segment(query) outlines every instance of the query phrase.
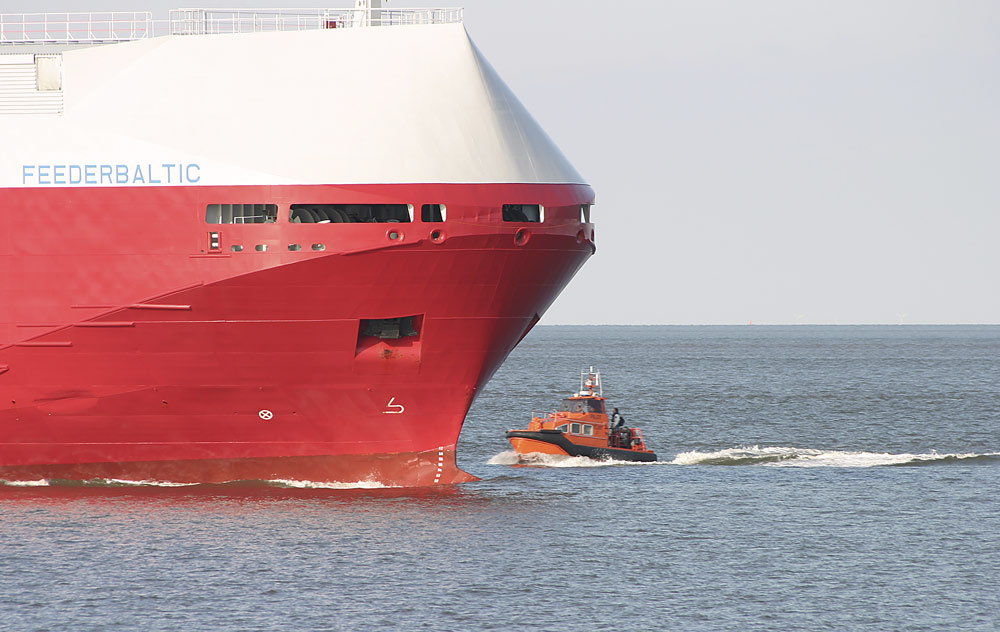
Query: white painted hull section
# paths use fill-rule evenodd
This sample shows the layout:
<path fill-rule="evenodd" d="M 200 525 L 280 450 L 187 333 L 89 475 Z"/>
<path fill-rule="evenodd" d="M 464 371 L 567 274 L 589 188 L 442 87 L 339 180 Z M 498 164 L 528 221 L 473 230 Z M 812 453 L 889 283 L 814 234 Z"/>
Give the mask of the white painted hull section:
<path fill-rule="evenodd" d="M 0 187 L 73 186 L 120 186 L 401 183 L 584 183 L 582 179 L 470 41 L 462 24 L 165 37 L 65 51 L 62 60 L 63 114 L 0 114 L 0 135 L 9 149 L 0 155 Z"/>

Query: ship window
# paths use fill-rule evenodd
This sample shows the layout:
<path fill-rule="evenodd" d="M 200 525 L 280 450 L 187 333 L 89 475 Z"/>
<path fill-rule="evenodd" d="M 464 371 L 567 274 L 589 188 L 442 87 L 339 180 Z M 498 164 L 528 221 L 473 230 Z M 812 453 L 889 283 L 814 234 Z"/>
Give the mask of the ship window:
<path fill-rule="evenodd" d="M 445 222 L 447 213 L 445 205 L 441 204 L 424 204 L 421 208 L 421 220 L 424 222 Z"/>
<path fill-rule="evenodd" d="M 408 223 L 413 221 L 413 205 L 407 204 L 293 204 L 290 209 L 289 222 L 294 223 L 393 223 L 399 222 Z"/>
<path fill-rule="evenodd" d="M 579 399 L 563 399 L 561 410 L 576 413 L 581 413 L 588 412 L 586 408 L 585 400 Z"/>
<path fill-rule="evenodd" d="M 575 423 L 571 424 L 571 433 L 576 434 L 580 434 L 581 432 L 581 425 L 578 423 Z"/>
<path fill-rule="evenodd" d="M 591 204 L 580 204 L 580 221 L 583 223 L 590 223 L 591 219 Z"/>
<path fill-rule="evenodd" d="M 535 204 L 504 204 L 502 208 L 503 221 L 508 222 L 527 222 L 540 223 L 544 221 L 544 209 L 541 205 Z"/>
<path fill-rule="evenodd" d="M 587 401 L 589 409 L 589 412 L 600 413 L 605 413 L 605 408 L 604 401 L 602 400 L 592 399 Z"/>
<path fill-rule="evenodd" d="M 586 435 L 593 435 L 593 426 L 589 424 L 584 424 L 583 427 L 583 434 Z"/>
<path fill-rule="evenodd" d="M 569 428 L 567 424 L 563 424 L 558 426 L 554 429 L 564 432 L 567 432 Z"/>
<path fill-rule="evenodd" d="M 208 204 L 206 208 L 206 223 L 213 224 L 248 224 L 275 223 L 277 219 L 277 205 L 273 204 Z"/>

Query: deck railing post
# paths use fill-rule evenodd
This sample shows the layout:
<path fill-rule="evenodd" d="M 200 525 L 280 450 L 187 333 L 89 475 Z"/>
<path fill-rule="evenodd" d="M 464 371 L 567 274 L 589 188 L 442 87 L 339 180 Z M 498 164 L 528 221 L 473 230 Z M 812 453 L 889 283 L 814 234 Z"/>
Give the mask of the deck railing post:
<path fill-rule="evenodd" d="M 186 35 L 321 29 L 351 27 L 454 23 L 463 20 L 463 10 L 451 8 L 388 9 L 379 4 L 368 9 L 350 8 L 338 11 L 326 9 L 171 9 L 165 21 L 155 21 L 151 12 L 108 12 L 0 14 L 0 44 L 59 44 L 121 42 L 155 37 L 159 34 Z"/>

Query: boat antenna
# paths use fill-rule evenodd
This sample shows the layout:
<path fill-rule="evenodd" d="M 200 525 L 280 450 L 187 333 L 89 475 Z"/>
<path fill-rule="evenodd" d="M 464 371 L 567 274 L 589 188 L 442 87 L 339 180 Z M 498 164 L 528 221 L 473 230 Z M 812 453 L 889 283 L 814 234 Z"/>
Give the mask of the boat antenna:
<path fill-rule="evenodd" d="M 603 389 L 600 376 L 600 371 L 591 366 L 581 372 L 581 381 L 579 393 L 580 396 L 603 396 Z"/>

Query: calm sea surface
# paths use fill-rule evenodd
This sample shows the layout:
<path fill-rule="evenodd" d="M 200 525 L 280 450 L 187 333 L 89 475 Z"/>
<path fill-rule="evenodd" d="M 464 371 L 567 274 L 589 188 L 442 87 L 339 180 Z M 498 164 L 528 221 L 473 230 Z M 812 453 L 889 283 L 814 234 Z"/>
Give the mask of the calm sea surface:
<path fill-rule="evenodd" d="M 0 486 L 0 630 L 10 630 L 936 630 L 1000 630 L 1000 327 L 539 327 L 525 340 L 478 397 L 460 441 L 459 464 L 483 482 L 432 490 L 282 488 L 264 483 L 200 487 Z M 547 410 L 578 387 L 581 367 L 600 367 L 608 396 L 660 455 L 657 464 L 600 464 L 571 459 L 514 467 L 502 432 L 526 425 L 532 410 Z"/>

